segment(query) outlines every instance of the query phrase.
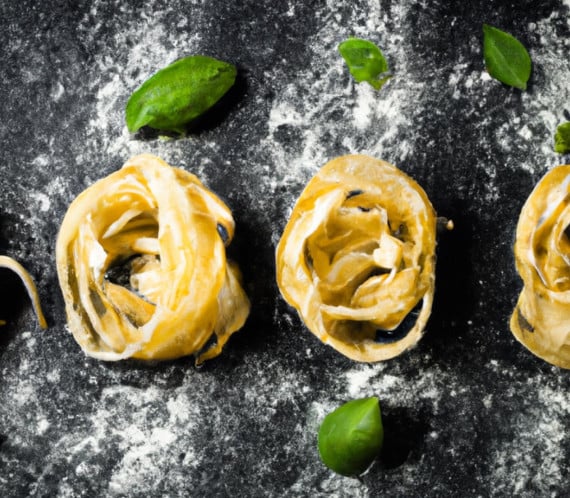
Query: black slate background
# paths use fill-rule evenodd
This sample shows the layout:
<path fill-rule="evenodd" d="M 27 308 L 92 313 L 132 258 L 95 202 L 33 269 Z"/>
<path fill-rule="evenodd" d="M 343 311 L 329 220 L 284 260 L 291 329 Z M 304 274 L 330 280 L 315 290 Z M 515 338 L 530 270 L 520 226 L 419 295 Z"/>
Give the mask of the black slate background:
<path fill-rule="evenodd" d="M 561 122 L 568 93 L 548 96 L 550 75 L 539 57 L 552 45 L 560 47 L 560 74 L 568 74 L 569 5 L 559 1 L 531 2 L 301 1 L 45 2 L 21 1 L 0 4 L 0 162 L 0 251 L 21 260 L 36 279 L 51 328 L 39 331 L 19 280 L 2 270 L 0 313 L 9 322 L 0 336 L 0 496 L 567 496 L 570 414 L 568 374 L 533 357 L 513 339 L 507 324 L 521 286 L 511 257 L 515 226 L 521 206 L 542 173 L 564 159 L 543 149 L 552 139 L 553 127 L 533 114 L 544 101 Z M 132 362 L 105 364 L 85 357 L 65 328 L 64 309 L 55 274 L 54 249 L 59 223 L 70 201 L 95 180 L 119 168 L 132 152 L 152 151 L 197 174 L 232 206 L 238 230 L 230 253 L 242 269 L 253 309 L 246 327 L 232 338 L 221 356 L 196 370 L 191 359 L 149 365 Z M 318 342 L 280 298 L 274 280 L 274 248 L 289 210 L 308 179 L 326 159 L 348 152 L 345 135 L 365 152 L 382 142 L 383 158 L 396 164 L 423 185 L 438 213 L 454 220 L 456 228 L 439 240 L 436 301 L 425 337 L 415 349 L 382 365 L 358 365 Z M 240 68 L 237 85 L 215 110 L 192 126 L 188 138 L 166 141 L 151 135 L 125 138 L 122 107 L 138 83 L 190 49 L 229 60 Z M 379 395 L 387 438 L 382 456 L 359 481 L 334 475 L 320 463 L 316 450 L 316 430 L 325 413 L 354 396 Z M 340 64 L 334 47 L 354 30 L 382 46 L 397 77 L 374 98 L 387 100 L 395 89 L 402 90 L 410 120 L 391 138 L 390 123 L 374 123 L 356 132 L 345 109 L 355 105 L 358 90 Z M 483 21 L 515 34 L 529 49 L 535 66 L 527 95 L 490 80 L 453 98 L 449 78 L 459 60 L 465 73 L 483 71 L 480 41 Z M 300 109 L 309 101 L 321 113 L 267 132 L 273 109 L 283 100 Z M 303 157 L 307 127 L 318 122 L 320 152 L 303 168 L 283 168 Z M 532 140 L 507 132 L 508 149 L 495 138 L 516 116 L 533 126 Z M 339 68 L 338 81 L 324 86 L 335 103 L 320 108 L 312 88 L 330 76 L 327 63 Z M 158 36 L 148 38 L 148 62 L 141 66 L 128 57 L 158 25 Z M 366 31 L 371 5 L 385 14 L 384 33 Z M 99 93 L 115 76 L 120 80 L 107 114 L 98 108 L 108 93 Z M 320 29 L 336 25 L 323 47 Z M 409 55 L 407 65 L 396 59 L 395 46 Z M 417 82 L 417 93 L 406 96 L 406 81 Z M 398 141 L 412 142 L 411 153 L 398 150 Z"/>

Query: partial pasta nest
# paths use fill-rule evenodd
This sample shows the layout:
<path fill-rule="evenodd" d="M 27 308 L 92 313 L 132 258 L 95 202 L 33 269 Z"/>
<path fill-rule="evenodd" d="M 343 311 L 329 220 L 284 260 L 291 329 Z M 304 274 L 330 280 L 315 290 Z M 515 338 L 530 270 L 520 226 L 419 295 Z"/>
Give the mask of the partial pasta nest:
<path fill-rule="evenodd" d="M 570 368 L 570 165 L 563 165 L 555 168 L 546 174 L 535 187 L 523 207 L 518 221 L 514 251 L 517 270 L 525 283 L 510 321 L 511 330 L 517 339 L 532 352 L 539 357 L 562 368 Z"/>
<path fill-rule="evenodd" d="M 70 206 L 63 220 L 57 240 L 56 257 L 58 275 L 65 302 L 69 329 L 87 355 L 104 360 L 118 360 L 130 358 L 163 360 L 195 354 L 197 364 L 218 355 L 231 335 L 243 326 L 249 313 L 249 301 L 240 284 L 239 268 L 226 260 L 226 247 L 234 236 L 234 221 L 228 207 L 193 175 L 150 155 L 140 155 L 129 160 L 120 170 L 97 182 L 77 197 Z"/>
<path fill-rule="evenodd" d="M 276 259 L 278 285 L 286 301 L 297 310 L 309 330 L 321 340 L 353 360 L 371 362 L 392 358 L 416 344 L 421 337 L 431 312 L 435 282 L 436 215 L 427 195 L 417 183 L 393 165 L 364 155 L 349 155 L 334 159 L 325 165 L 308 184 L 297 201 L 277 248 Z"/>

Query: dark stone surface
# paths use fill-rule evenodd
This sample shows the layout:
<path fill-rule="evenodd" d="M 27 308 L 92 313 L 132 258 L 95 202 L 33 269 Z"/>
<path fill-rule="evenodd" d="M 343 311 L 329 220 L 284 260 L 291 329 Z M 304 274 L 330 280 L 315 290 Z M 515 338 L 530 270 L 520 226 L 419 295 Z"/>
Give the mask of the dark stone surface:
<path fill-rule="evenodd" d="M 567 496 L 570 417 L 568 374 L 533 357 L 512 337 L 507 324 L 521 285 L 514 269 L 512 250 L 516 220 L 523 202 L 543 173 L 565 159 L 552 152 L 552 136 L 569 105 L 569 1 L 346 1 L 111 1 L 79 2 L 19 0 L 0 4 L 0 103 L 1 177 L 0 250 L 24 263 L 36 279 L 51 328 L 40 332 L 18 280 L 2 271 L 1 316 L 9 321 L 0 334 L 0 496 L 9 496 L 503 496 Z M 67 330 L 55 271 L 54 248 L 59 224 L 71 200 L 92 182 L 119 168 L 129 156 L 148 151 L 196 174 L 230 204 L 238 224 L 231 255 L 242 267 L 253 310 L 246 327 L 231 339 L 221 357 L 196 370 L 190 358 L 154 365 L 129 362 L 109 364 L 86 358 Z M 292 206 L 309 177 L 331 157 L 348 152 L 366 152 L 398 165 L 424 187 L 439 214 L 452 218 L 457 229 L 439 238 L 436 302 L 425 337 L 414 350 L 386 363 L 370 365 L 353 363 L 317 341 L 279 296 L 274 281 L 274 249 Z M 123 109 L 129 95 L 147 76 L 179 57 L 194 53 L 216 56 L 237 64 L 240 76 L 233 91 L 183 139 L 133 138 L 125 131 Z M 334 475 L 320 463 L 316 449 L 316 429 L 326 413 L 348 399 L 371 395 L 381 398 L 387 442 L 381 457 L 359 481 Z M 534 65 L 528 93 L 520 93 L 486 77 L 481 55 L 481 26 L 484 21 L 510 32 L 528 46 Z M 350 34 L 370 39 L 382 47 L 395 76 L 379 93 L 353 83 L 335 47 Z"/>

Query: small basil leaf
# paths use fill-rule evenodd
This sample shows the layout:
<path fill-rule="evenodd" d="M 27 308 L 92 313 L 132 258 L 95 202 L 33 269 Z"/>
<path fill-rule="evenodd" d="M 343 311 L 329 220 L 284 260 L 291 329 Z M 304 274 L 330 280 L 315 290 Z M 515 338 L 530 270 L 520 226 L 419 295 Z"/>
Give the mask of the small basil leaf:
<path fill-rule="evenodd" d="M 379 48 L 373 43 L 369 41 L 357 38 L 349 38 L 339 45 L 338 50 L 345 61 L 351 74 L 358 83 L 365 81 L 378 90 L 382 87 L 391 76 L 387 75 L 381 76 L 389 70 L 387 62 Z"/>
<path fill-rule="evenodd" d="M 321 425 L 318 435 L 318 449 L 322 462 L 332 470 L 342 475 L 349 476 L 357 476 L 365 471 L 378 455 L 382 447 L 383 441 L 383 429 L 378 398 L 371 397 L 347 402 L 326 416 Z"/>
<path fill-rule="evenodd" d="M 130 97 L 126 106 L 126 123 L 130 132 L 135 132 L 144 126 L 159 130 L 183 133 L 185 125 L 202 114 L 215 104 L 229 89 L 234 84 L 237 72 L 236 68 L 231 64 L 209 57 L 200 55 L 195 55 L 180 59 L 157 72 L 142 84 Z"/>
<path fill-rule="evenodd" d="M 504 84 L 524 90 L 526 90 L 527 84 L 531 71 L 531 59 L 525 47 L 515 38 L 511 35 L 494 27 L 484 24 L 483 27 L 483 51 L 485 64 L 488 71 L 491 76 Z"/>
<path fill-rule="evenodd" d="M 555 143 L 554 148 L 555 152 L 562 154 L 570 153 L 570 122 L 566 122 L 558 125 L 555 135 Z"/>

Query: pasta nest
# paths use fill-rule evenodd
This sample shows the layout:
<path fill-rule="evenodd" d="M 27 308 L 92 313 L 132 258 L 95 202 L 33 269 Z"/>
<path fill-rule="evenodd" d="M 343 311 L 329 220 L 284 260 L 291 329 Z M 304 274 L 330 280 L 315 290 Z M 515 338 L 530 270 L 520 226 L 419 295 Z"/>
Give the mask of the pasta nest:
<path fill-rule="evenodd" d="M 284 299 L 297 310 L 308 329 L 321 340 L 354 361 L 373 362 L 394 357 L 416 344 L 422 335 L 432 307 L 435 283 L 436 215 L 427 195 L 415 181 L 391 164 L 363 155 L 349 155 L 334 159 L 325 165 L 307 185 L 294 207 L 276 251 L 277 281 Z"/>
<path fill-rule="evenodd" d="M 523 345 L 540 358 L 563 368 L 570 368 L 570 165 L 560 165 L 548 172 L 535 187 L 522 208 L 517 226 L 514 251 L 517 270 L 523 281 L 524 285 L 510 321 L 510 326 L 514 335 Z"/>
<path fill-rule="evenodd" d="M 234 221 L 228 207 L 193 175 L 150 155 L 139 155 L 131 159 L 119 170 L 93 184 L 72 202 L 62 222 L 57 241 L 56 258 L 59 281 L 64 296 L 69 329 L 87 355 L 104 360 L 119 360 L 129 358 L 165 360 L 194 354 L 198 363 L 218 355 L 231 334 L 243 326 L 249 312 L 249 301 L 241 286 L 239 268 L 226 260 L 226 247 L 234 236 Z"/>

